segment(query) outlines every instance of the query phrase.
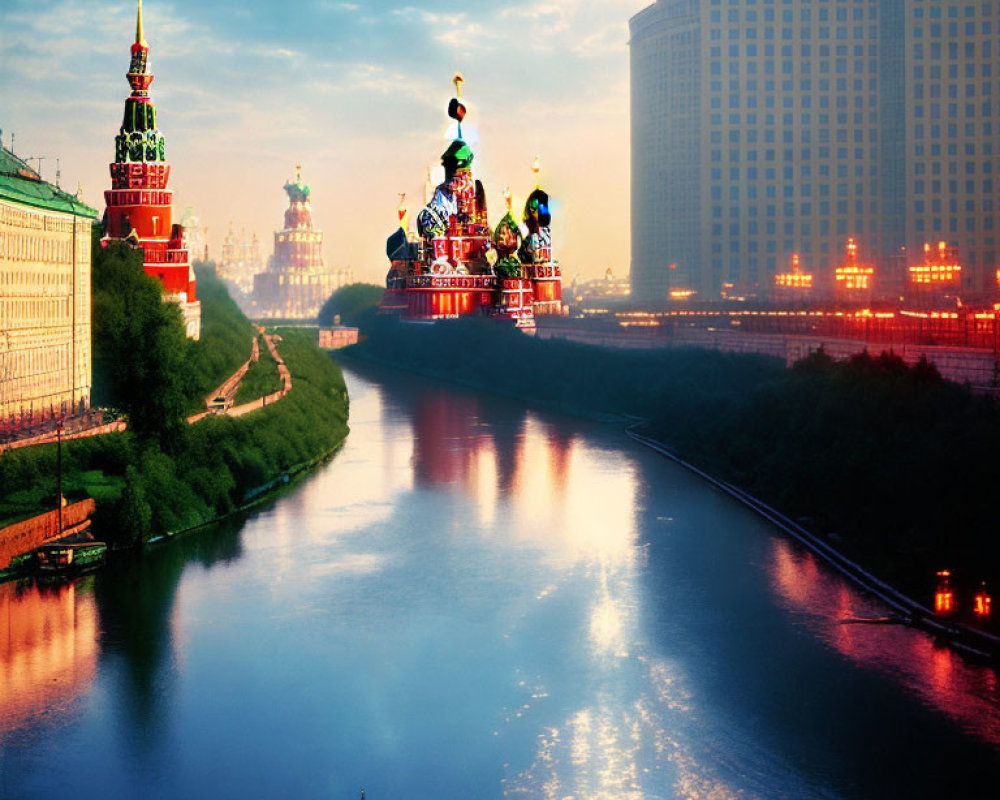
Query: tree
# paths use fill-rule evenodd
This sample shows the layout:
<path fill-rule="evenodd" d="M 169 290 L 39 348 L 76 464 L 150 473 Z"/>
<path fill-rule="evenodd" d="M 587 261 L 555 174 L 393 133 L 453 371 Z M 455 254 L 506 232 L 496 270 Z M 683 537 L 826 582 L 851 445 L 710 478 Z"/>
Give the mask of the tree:
<path fill-rule="evenodd" d="M 187 341 L 180 309 L 176 304 L 163 302 L 161 284 L 143 271 L 141 252 L 119 242 L 112 242 L 105 248 L 96 245 L 93 258 L 92 286 L 95 393 L 101 400 L 118 408 L 128 416 L 130 428 L 140 437 L 157 439 L 169 449 L 183 426 L 185 402 L 183 391 L 184 364 Z"/>
<path fill-rule="evenodd" d="M 335 316 L 339 315 L 341 324 L 351 326 L 358 326 L 365 322 L 366 318 L 373 313 L 384 292 L 384 288 L 378 285 L 362 283 L 355 283 L 342 287 L 335 291 L 322 307 L 318 315 L 318 321 L 321 326 L 329 326 L 334 324 Z"/>

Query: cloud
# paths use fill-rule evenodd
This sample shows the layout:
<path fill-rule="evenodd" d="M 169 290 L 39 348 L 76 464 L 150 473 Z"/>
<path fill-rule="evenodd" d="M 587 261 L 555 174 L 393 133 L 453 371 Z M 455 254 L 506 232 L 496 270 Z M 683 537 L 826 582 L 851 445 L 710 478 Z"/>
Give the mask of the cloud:
<path fill-rule="evenodd" d="M 314 189 L 314 211 L 326 234 L 328 262 L 354 266 L 365 279 L 380 280 L 385 271 L 383 243 L 399 191 L 421 198 L 426 165 L 435 165 L 446 143 L 446 107 L 455 70 L 465 74 L 470 128 L 478 128 L 477 175 L 486 181 L 494 214 L 503 202 L 492 200 L 508 182 L 517 193 L 535 153 L 542 154 L 546 179 L 572 217 L 557 221 L 557 236 L 567 274 L 627 267 L 627 17 L 648 3 L 643 0 L 578 0 L 507 5 L 433 0 L 420 6 L 377 0 L 363 4 L 322 0 L 299 5 L 271 0 L 209 0 L 196 4 L 147 0 L 143 12 L 155 81 L 151 90 L 167 141 L 177 208 L 191 205 L 220 240 L 229 218 L 266 239 L 280 222 L 285 200 L 281 187 L 293 163 L 301 161 Z M 0 93 L 5 103 L 4 131 L 16 130 L 19 148 L 61 156 L 65 184 L 82 180 L 89 201 L 98 204 L 108 181 L 107 167 L 128 89 L 124 79 L 135 24 L 135 0 L 10 0 L 0 4 Z"/>

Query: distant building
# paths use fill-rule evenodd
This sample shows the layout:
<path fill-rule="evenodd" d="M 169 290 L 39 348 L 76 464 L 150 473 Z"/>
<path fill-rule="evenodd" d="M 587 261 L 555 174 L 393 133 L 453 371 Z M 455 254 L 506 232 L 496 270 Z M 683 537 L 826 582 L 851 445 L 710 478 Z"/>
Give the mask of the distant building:
<path fill-rule="evenodd" d="M 165 138 L 156 126 L 156 110 L 147 91 L 154 77 L 147 69 L 149 47 L 143 38 L 142 4 L 139 0 L 135 43 L 131 47 L 131 61 L 127 78 L 133 93 L 126 99 L 123 123 L 115 141 L 115 160 L 110 166 L 112 189 L 106 191 L 105 241 L 123 240 L 143 249 L 145 272 L 158 279 L 164 285 L 165 299 L 177 303 L 182 312 L 188 337 L 199 339 L 201 306 L 196 297 L 195 280 L 181 224 L 172 224 L 172 191 L 167 189 L 170 167 L 165 158 Z"/>
<path fill-rule="evenodd" d="M 199 218 L 191 206 L 185 208 L 181 216 L 181 223 L 183 231 L 183 242 L 191 257 L 192 261 L 208 261 L 207 226 L 202 225 Z"/>
<path fill-rule="evenodd" d="M 228 232 L 222 243 L 221 255 L 217 263 L 217 273 L 228 285 L 235 300 L 246 314 L 251 315 L 254 311 L 251 304 L 255 276 L 262 271 L 264 267 L 259 240 L 255 232 L 249 240 L 244 229 L 239 236 L 235 235 L 230 221 Z"/>
<path fill-rule="evenodd" d="M 46 181 L 14 154 L 0 146 L 0 435 L 56 417 L 67 417 L 89 408 L 91 389 L 91 228 L 98 212 Z"/>
<path fill-rule="evenodd" d="M 994 169 L 1000 149 L 1000 109 L 995 32 L 1000 19 L 998 4 L 945 0 L 839 0 L 660 0 L 631 18 L 632 287 L 636 301 L 665 301 L 673 290 L 696 292 L 699 300 L 770 294 L 793 254 L 799 255 L 802 271 L 814 275 L 817 296 L 831 296 L 835 290 L 835 269 L 849 237 L 854 239 L 865 262 L 875 264 L 874 287 L 902 285 L 908 261 L 921 262 L 924 244 L 944 240 L 959 251 L 965 292 L 978 295 L 991 289 L 997 263 L 1000 210 L 994 197 Z"/>
<path fill-rule="evenodd" d="M 274 251 L 266 272 L 259 273 L 254 278 L 252 309 L 251 315 L 258 318 L 314 319 L 322 306 L 334 291 L 349 282 L 349 274 L 344 270 L 332 270 L 325 267 L 322 254 L 323 233 L 314 227 L 311 214 L 310 187 L 301 182 L 301 167 L 296 166 L 296 182 L 287 182 L 284 187 L 289 199 L 289 207 L 284 214 L 284 228 L 274 234 Z"/>
<path fill-rule="evenodd" d="M 571 289 L 572 301 L 586 303 L 609 300 L 620 302 L 629 301 L 631 294 L 631 284 L 628 277 L 616 278 L 611 268 L 608 267 L 603 278 L 580 282 L 574 279 Z"/>

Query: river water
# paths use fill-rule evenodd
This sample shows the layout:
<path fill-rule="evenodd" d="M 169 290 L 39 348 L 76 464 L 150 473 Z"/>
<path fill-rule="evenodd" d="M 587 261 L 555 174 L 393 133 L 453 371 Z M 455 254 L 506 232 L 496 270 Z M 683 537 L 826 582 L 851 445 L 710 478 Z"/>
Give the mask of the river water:
<path fill-rule="evenodd" d="M 526 409 L 522 404 L 369 367 L 348 369 L 352 432 L 343 450 L 329 463 L 244 519 L 159 546 L 137 564 L 114 566 L 69 585 L 0 585 L 0 798 L 357 798 L 364 787 L 368 800 L 468 800 L 474 798 L 691 798 L 964 798 L 1000 798 L 1000 689 L 997 672 L 965 663 L 918 632 L 899 627 L 841 624 L 848 617 L 881 614 L 882 610 L 739 505 L 665 459 L 629 441 L 618 428 Z"/>

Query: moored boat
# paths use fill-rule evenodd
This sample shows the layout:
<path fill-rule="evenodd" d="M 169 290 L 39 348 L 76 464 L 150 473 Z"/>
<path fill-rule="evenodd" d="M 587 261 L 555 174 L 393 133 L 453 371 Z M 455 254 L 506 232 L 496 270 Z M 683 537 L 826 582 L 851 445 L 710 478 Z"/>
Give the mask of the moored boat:
<path fill-rule="evenodd" d="M 94 541 L 84 542 L 54 542 L 43 545 L 35 550 L 36 568 L 40 574 L 47 575 L 72 573 L 94 568 L 103 564 L 107 550 L 107 543 Z"/>

